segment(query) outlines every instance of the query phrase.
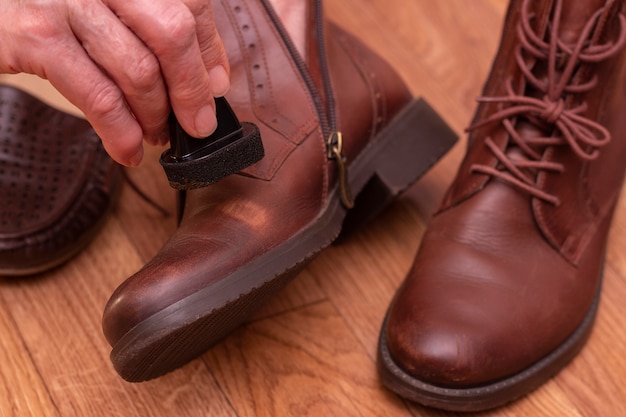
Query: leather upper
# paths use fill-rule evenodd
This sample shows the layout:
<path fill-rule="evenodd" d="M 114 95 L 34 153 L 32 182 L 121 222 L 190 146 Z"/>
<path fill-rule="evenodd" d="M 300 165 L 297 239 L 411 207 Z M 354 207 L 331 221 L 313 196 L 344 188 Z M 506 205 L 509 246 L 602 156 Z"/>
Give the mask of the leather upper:
<path fill-rule="evenodd" d="M 547 192 L 558 194 L 561 203 L 557 206 L 536 199 L 532 201 L 534 217 L 545 238 L 572 262 L 576 262 L 597 227 L 596 223 L 606 216 L 617 198 L 622 180 L 622 171 L 617 164 L 604 163 L 623 157 L 626 147 L 626 143 L 619 140 L 622 119 L 610 116 L 620 113 L 616 108 L 622 106 L 620 94 L 624 68 L 620 54 L 610 60 L 589 67 L 590 75 L 581 72 L 578 77 L 582 79 L 594 76 L 599 80 L 599 86 L 584 94 L 568 97 L 568 106 L 573 107 L 578 103 L 586 103 L 587 109 L 579 115 L 600 123 L 617 134 L 610 146 L 602 149 L 598 158 L 592 161 L 583 161 L 566 147 L 553 147 L 546 152 L 542 159 L 546 161 L 556 161 L 564 166 L 564 174 L 549 175 L 544 172 L 537 176 L 536 183 Z M 442 205 L 442 210 L 457 204 L 485 187 L 489 181 L 489 177 L 470 173 L 472 164 L 497 165 L 497 160 L 481 146 L 470 146 L 457 176 Z M 490 77 L 484 90 L 484 96 L 505 96 L 505 82 L 510 76 L 521 91 L 526 88 L 523 76 L 513 55 L 519 40 L 512 29 L 504 37 Z M 596 12 L 606 1 L 565 2 L 560 38 L 574 40 L 590 15 L 590 10 Z M 501 125 L 494 124 L 473 132 L 469 139 L 470 143 L 489 136 L 504 150 L 510 138 Z M 616 2 L 606 2 L 613 4 L 611 17 L 599 23 L 610 27 L 597 26 L 595 30 L 604 41 L 616 41 L 620 23 L 615 17 L 619 10 Z M 533 2 L 534 23 L 538 34 L 546 33 L 553 2 Z M 517 23 L 522 2 L 518 2 L 510 8 L 505 27 L 514 28 Z M 475 121 L 494 111 L 494 105 L 483 105 L 478 109 Z M 520 126 L 529 138 L 537 135 L 536 130 L 528 126 Z"/>
<path fill-rule="evenodd" d="M 529 1 L 527 18 L 522 15 L 524 1 L 513 0 L 510 5 L 499 50 L 483 92 L 483 97 L 512 97 L 508 82 L 515 94 L 536 99 L 546 111 L 530 111 L 480 125 L 483 120 L 515 106 L 520 101 L 485 101 L 477 110 L 469 140 L 467 154 L 439 210 L 428 227 L 412 268 L 390 307 L 385 334 L 391 355 L 400 367 L 423 382 L 448 387 L 461 388 L 481 386 L 516 375 L 558 348 L 578 327 L 591 308 L 599 290 L 607 236 L 613 210 L 621 188 L 626 157 L 625 123 L 626 97 L 623 48 L 602 59 L 588 60 L 604 44 L 607 50 L 623 41 L 622 1 L 565 1 L 556 26 L 556 1 Z M 566 71 L 565 64 L 573 52 L 563 52 L 563 44 L 572 49 L 589 23 L 590 31 L 574 73 L 560 99 L 547 104 L 543 100 L 550 94 L 532 85 L 521 67 L 526 66 L 542 87 L 550 84 L 550 62 L 525 50 L 523 64 L 515 57 L 520 45 L 520 26 L 526 20 L 538 38 L 548 41 L 558 26 L 559 52 L 554 81 Z M 610 142 L 595 146 L 585 143 L 580 148 L 587 153 L 600 152 L 594 159 L 584 159 L 563 139 L 564 134 L 556 124 L 564 120 L 583 134 L 596 138 L 603 136 L 588 121 L 604 126 L 611 135 Z M 533 181 L 519 186 L 489 173 L 490 168 L 506 175 L 518 168 Z M 538 154 L 533 166 L 520 164 L 529 154 L 513 142 L 516 134 Z M 575 88 L 592 80 L 596 85 L 578 92 Z M 518 163 L 517 168 L 506 168 L 502 161 Z M 535 138 L 547 138 L 541 145 Z"/>
<path fill-rule="evenodd" d="M 300 57 L 284 32 L 268 2 L 255 0 L 237 1 L 215 0 L 213 4 L 218 30 L 228 52 L 231 68 L 231 88 L 226 97 L 240 120 L 255 123 L 260 129 L 266 156 L 258 163 L 209 187 L 187 192 L 183 217 L 178 229 L 161 250 L 142 270 L 124 282 L 111 297 L 103 316 L 103 330 L 112 345 L 136 324 L 173 303 L 209 285 L 216 283 L 292 236 L 315 220 L 328 203 L 330 192 L 336 185 L 336 162 L 329 161 L 325 141 L 331 131 L 341 130 L 345 139 L 345 156 L 349 164 L 395 114 L 411 101 L 411 95 L 397 74 L 384 62 L 353 37 L 322 17 L 318 2 L 309 2 L 307 56 Z"/>
<path fill-rule="evenodd" d="M 0 199 L 2 207 L 0 211 L 0 274 L 17 275 L 37 272 L 59 263 L 78 251 L 95 233 L 116 197 L 120 182 L 120 167 L 109 158 L 102 147 L 99 139 L 87 121 L 62 112 L 15 88 L 7 86 L 0 86 Z"/>

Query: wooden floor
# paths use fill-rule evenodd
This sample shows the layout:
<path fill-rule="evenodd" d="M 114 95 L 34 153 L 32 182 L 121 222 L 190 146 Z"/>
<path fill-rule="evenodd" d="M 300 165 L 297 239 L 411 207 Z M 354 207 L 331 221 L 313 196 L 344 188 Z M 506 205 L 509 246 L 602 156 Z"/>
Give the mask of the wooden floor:
<path fill-rule="evenodd" d="M 383 388 L 377 377 L 374 360 L 380 323 L 391 297 L 407 271 L 427 223 L 460 162 L 465 145 L 465 138 L 435 169 L 367 227 L 342 244 L 326 249 L 295 281 L 251 321 L 218 346 L 185 367 L 158 380 L 132 385 L 119 378 L 108 361 L 109 348 L 101 333 L 100 320 L 103 307 L 115 287 L 150 259 L 176 227 L 174 217 L 164 218 L 128 189 L 103 231 L 85 252 L 62 268 L 38 278 L 0 281 L 0 416 L 108 416 L 273 416 L 444 416 L 453 415 L 408 404 Z M 416 95 L 424 96 L 461 136 L 468 123 L 497 46 L 506 0 L 326 0 L 328 15 L 352 32 L 360 34 L 366 42 L 397 66 Z M 605 268 L 605 286 L 597 322 L 589 344 L 571 365 L 539 390 L 512 405 L 483 415 L 499 416 L 626 416 L 626 199 L 622 200 L 614 222 Z M 168 186 L 157 162 L 161 149 L 148 149 L 145 163 L 129 174 L 163 205 L 174 210 L 174 193 Z M 4 81 L 29 84 L 32 90 L 40 90 L 40 85 L 28 79 L 4 76 Z"/>

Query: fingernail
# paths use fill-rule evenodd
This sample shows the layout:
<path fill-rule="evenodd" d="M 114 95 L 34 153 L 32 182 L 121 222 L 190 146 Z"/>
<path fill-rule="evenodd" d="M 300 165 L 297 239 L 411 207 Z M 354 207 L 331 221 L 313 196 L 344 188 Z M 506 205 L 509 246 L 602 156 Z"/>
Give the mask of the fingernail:
<path fill-rule="evenodd" d="M 220 97 L 226 94 L 226 93 L 230 87 L 230 80 L 227 72 L 223 66 L 219 65 L 210 70 L 209 74 L 212 92 L 214 97 Z"/>
<path fill-rule="evenodd" d="M 166 144 L 169 140 L 169 133 L 167 129 L 161 129 L 153 133 L 144 136 L 144 141 L 151 145 L 158 146 Z"/>
<path fill-rule="evenodd" d="M 195 122 L 195 126 L 197 134 L 202 137 L 206 137 L 213 133 L 217 126 L 216 116 L 214 106 L 208 105 L 200 109 L 196 116 Z"/>
<path fill-rule="evenodd" d="M 132 157 L 129 160 L 129 166 L 134 167 L 138 166 L 142 160 L 143 158 L 143 148 L 140 148 L 138 152 Z"/>
<path fill-rule="evenodd" d="M 166 145 L 169 141 L 169 130 L 166 128 L 162 129 L 161 129 L 157 135 L 157 144 L 163 146 L 161 145 Z"/>

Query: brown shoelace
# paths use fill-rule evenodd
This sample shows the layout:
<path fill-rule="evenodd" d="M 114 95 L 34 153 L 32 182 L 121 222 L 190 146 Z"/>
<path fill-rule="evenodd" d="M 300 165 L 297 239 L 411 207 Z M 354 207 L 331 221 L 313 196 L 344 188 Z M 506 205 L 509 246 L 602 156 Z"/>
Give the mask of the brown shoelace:
<path fill-rule="evenodd" d="M 549 28 L 549 42 L 544 41 L 532 30 L 531 23 L 535 16 L 528 12 L 530 1 L 524 0 L 520 21 L 517 27 L 517 33 L 520 43 L 515 52 L 516 61 L 525 78 L 526 84 L 536 89 L 540 98 L 515 93 L 511 76 L 506 83 L 507 96 L 498 97 L 479 97 L 477 101 L 483 103 L 502 103 L 504 108 L 468 127 L 467 132 L 495 122 L 501 122 L 511 139 L 509 146 L 514 146 L 523 151 L 513 159 L 490 138 L 486 138 L 485 144 L 501 164 L 498 168 L 474 163 L 470 171 L 492 176 L 521 189 L 533 196 L 556 205 L 560 204 L 558 197 L 541 190 L 536 183 L 536 174 L 540 171 L 563 172 L 563 164 L 543 160 L 542 155 L 548 146 L 567 145 L 583 160 L 592 160 L 598 156 L 600 148 L 610 142 L 611 136 L 607 129 L 598 123 L 581 115 L 588 108 L 585 102 L 573 106 L 567 95 L 586 92 L 594 88 L 598 82 L 596 74 L 587 82 L 574 82 L 581 63 L 596 63 L 615 55 L 621 48 L 626 38 L 626 19 L 619 13 L 620 29 L 617 41 L 598 44 L 593 29 L 606 11 L 606 6 L 592 15 L 585 25 L 576 43 L 570 46 L 558 38 L 560 18 L 563 0 L 557 0 Z M 513 120 L 522 117 L 545 133 L 549 132 L 546 136 L 522 138 L 515 128 Z M 533 73 L 527 58 L 537 61 L 547 61 L 547 75 L 541 79 Z"/>

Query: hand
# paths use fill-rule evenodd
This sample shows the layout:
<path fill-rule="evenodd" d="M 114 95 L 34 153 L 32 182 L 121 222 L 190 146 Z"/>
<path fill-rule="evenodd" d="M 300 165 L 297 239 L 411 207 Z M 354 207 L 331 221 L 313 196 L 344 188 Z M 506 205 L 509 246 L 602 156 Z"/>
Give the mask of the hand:
<path fill-rule="evenodd" d="M 225 51 L 215 27 L 210 0 L 1 0 L 0 6 L 0 73 L 32 73 L 49 80 L 54 87 L 83 112 L 101 138 L 104 146 L 113 159 L 124 165 L 135 166 L 141 161 L 143 153 L 142 140 L 155 144 L 164 144 L 168 141 L 167 121 L 171 106 L 183 128 L 192 136 L 203 137 L 213 132 L 216 126 L 214 96 L 222 96 L 229 87 L 229 67 Z"/>

